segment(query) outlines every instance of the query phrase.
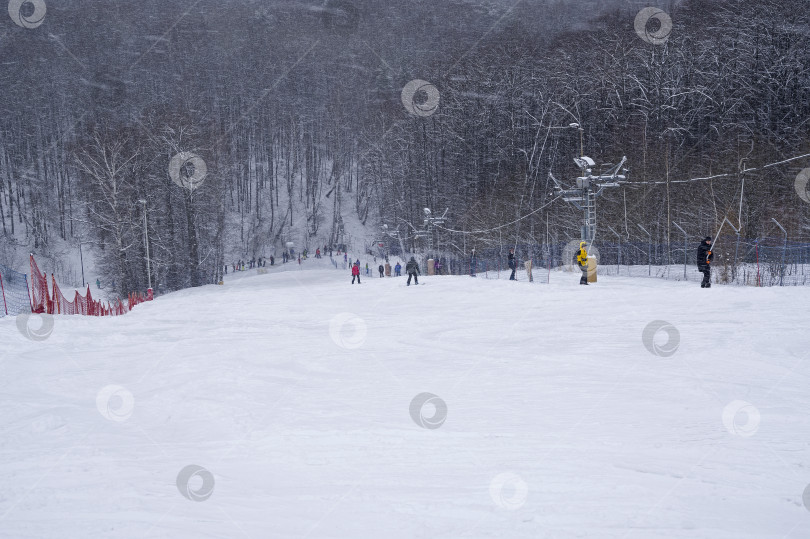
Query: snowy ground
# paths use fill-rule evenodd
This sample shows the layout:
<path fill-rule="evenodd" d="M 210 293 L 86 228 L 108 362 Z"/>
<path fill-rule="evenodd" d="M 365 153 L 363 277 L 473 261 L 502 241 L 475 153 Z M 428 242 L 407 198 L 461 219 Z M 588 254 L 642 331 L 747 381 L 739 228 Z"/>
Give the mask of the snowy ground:
<path fill-rule="evenodd" d="M 697 287 L 694 283 L 606 276 L 589 288 L 577 286 L 579 275 L 552 271 L 550 284 L 451 277 L 424 278 L 425 286 L 404 287 L 404 279 L 363 278 L 363 285 L 349 285 L 348 272 L 332 270 L 327 260 L 229 278 L 225 284 L 171 294 L 117 318 L 56 317 L 51 335 L 37 342 L 24 337 L 13 318 L 0 320 L 0 538 L 91 537 L 272 537 L 735 538 L 797 538 L 810 536 L 810 514 L 801 497 L 810 480 L 810 340 L 805 319 L 810 291 L 806 288 Z M 658 320 L 670 323 L 656 332 L 644 328 Z"/>

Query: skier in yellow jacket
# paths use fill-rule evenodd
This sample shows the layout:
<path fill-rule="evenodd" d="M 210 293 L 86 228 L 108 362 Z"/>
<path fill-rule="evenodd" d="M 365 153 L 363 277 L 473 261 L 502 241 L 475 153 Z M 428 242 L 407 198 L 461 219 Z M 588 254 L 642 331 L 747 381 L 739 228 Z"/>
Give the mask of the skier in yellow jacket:
<path fill-rule="evenodd" d="M 580 285 L 588 285 L 588 256 L 586 248 L 587 246 L 587 242 L 583 241 L 579 244 L 579 249 L 575 253 L 575 260 L 579 267 L 582 273 L 580 281 Z"/>

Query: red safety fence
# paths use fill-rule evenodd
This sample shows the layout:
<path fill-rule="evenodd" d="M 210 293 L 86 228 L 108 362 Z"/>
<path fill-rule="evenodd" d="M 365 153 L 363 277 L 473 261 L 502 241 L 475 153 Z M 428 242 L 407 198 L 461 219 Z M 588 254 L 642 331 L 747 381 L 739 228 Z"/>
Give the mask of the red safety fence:
<path fill-rule="evenodd" d="M 33 313 L 48 314 L 53 314 L 54 310 L 52 301 L 49 294 L 47 278 L 45 274 L 40 271 L 34 259 L 33 255 L 30 256 L 31 276 L 31 287 L 32 291 L 31 302 L 31 309 Z"/>
<path fill-rule="evenodd" d="M 33 313 L 97 316 L 116 316 L 126 314 L 136 305 L 145 301 L 151 301 L 153 298 L 151 289 L 146 294 L 138 293 L 129 293 L 127 306 L 119 299 L 112 304 L 93 299 L 88 284 L 86 297 L 75 291 L 74 299 L 68 300 L 61 291 L 52 274 L 52 293 L 49 294 L 47 276 L 40 271 L 32 254 L 30 258 L 31 270 L 31 283 L 32 293 L 31 297 L 32 309 Z"/>
<path fill-rule="evenodd" d="M 151 301 L 153 298 L 151 288 L 146 295 L 139 293 L 133 293 L 135 292 L 129 294 L 128 302 L 129 310 L 130 310 L 135 306 L 146 301 Z"/>

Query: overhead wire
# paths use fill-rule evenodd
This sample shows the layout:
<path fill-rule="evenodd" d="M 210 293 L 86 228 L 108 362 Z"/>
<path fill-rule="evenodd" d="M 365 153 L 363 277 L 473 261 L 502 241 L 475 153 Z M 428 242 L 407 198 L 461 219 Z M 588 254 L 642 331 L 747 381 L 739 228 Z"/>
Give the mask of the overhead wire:
<path fill-rule="evenodd" d="M 517 223 L 532 216 L 550 205 L 561 197 L 561 194 L 550 201 L 527 214 L 513 221 L 489 229 L 470 231 L 465 231 L 452 229 L 436 224 L 435 227 L 449 232 L 461 234 L 482 234 L 499 230 Z M 780 161 L 752 168 L 745 168 L 739 172 L 748 173 L 784 164 L 801 159 L 810 157 L 810 153 L 797 156 Z M 669 183 L 686 183 L 724 178 L 738 177 L 738 173 L 724 173 L 710 176 L 693 178 L 682 180 L 670 180 Z M 653 185 L 666 184 L 666 181 L 644 181 L 640 182 L 622 182 L 626 186 L 640 185 Z"/>
<path fill-rule="evenodd" d="M 810 157 L 810 154 L 805 154 L 758 167 L 749 168 L 745 168 L 736 173 L 726 173 L 703 177 L 692 178 L 683 180 L 670 180 L 669 183 L 686 183 L 723 178 L 738 177 L 738 174 L 742 172 L 747 173 L 765 169 L 805 158 Z M 630 186 L 634 185 L 656 184 L 666 184 L 666 181 L 646 181 L 634 182 L 630 181 L 625 184 Z"/>
<path fill-rule="evenodd" d="M 531 212 L 513 221 L 490 229 L 471 231 L 463 231 L 451 229 L 436 224 L 435 227 L 450 232 L 464 234 L 482 234 L 498 230 L 502 228 L 510 226 L 523 220 L 537 213 L 548 206 L 561 197 L 560 195 L 545 204 L 537 208 Z"/>

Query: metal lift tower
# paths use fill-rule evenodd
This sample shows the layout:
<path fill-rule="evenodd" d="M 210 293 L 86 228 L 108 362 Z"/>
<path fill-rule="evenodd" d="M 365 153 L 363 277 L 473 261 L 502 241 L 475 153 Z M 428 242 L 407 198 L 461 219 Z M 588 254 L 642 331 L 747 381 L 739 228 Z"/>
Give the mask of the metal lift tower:
<path fill-rule="evenodd" d="M 429 244 L 428 252 L 429 256 L 437 256 L 433 251 L 434 247 L 433 236 L 433 230 L 434 226 L 444 224 L 449 208 L 445 209 L 444 213 L 439 217 L 433 217 L 430 208 L 424 208 L 425 220 L 424 219 L 425 232 L 428 236 Z"/>
<path fill-rule="evenodd" d="M 574 158 L 575 162 L 582 172 L 581 176 L 576 179 L 576 188 L 564 189 L 559 181 L 549 172 L 549 177 L 554 181 L 558 193 L 562 198 L 584 212 L 584 217 L 581 229 L 581 240 L 592 244 L 595 237 L 596 227 L 596 198 L 600 196 L 606 187 L 617 187 L 626 181 L 626 174 L 619 174 L 619 170 L 626 173 L 628 169 L 621 169 L 627 160 L 624 156 L 620 163 L 612 168 L 606 173 L 594 176 L 592 172 L 595 162 L 587 156 Z"/>

